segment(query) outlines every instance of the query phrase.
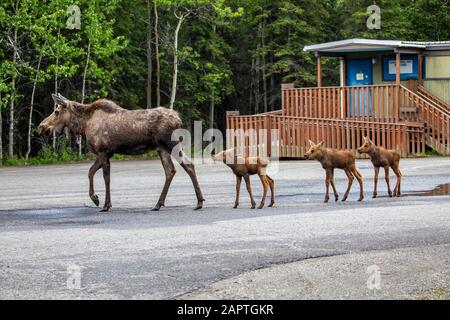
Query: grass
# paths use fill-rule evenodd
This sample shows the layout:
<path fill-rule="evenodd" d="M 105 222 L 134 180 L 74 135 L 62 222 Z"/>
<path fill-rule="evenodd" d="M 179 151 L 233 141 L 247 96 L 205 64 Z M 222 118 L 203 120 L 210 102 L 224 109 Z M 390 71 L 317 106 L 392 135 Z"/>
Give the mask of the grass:
<path fill-rule="evenodd" d="M 427 151 L 417 154 L 418 157 L 441 157 L 442 155 L 436 151 L 434 150 L 427 150 Z"/>
<path fill-rule="evenodd" d="M 428 291 L 418 292 L 420 293 L 416 294 L 415 299 L 420 300 L 442 300 L 446 301 L 450 300 L 450 292 L 447 285 L 447 288 L 441 285 L 439 285 Z"/>
<path fill-rule="evenodd" d="M 3 166 L 23 166 L 53 164 L 70 163 L 82 161 L 94 160 L 96 156 L 91 153 L 84 154 L 80 156 L 74 151 L 64 142 L 59 146 L 57 151 L 53 150 L 52 146 L 45 145 L 34 158 L 33 156 L 27 160 L 23 157 L 6 158 L 3 162 Z M 156 151 L 151 151 L 142 155 L 132 156 L 116 154 L 111 159 L 122 161 L 125 160 L 140 160 L 155 159 L 159 157 Z"/>

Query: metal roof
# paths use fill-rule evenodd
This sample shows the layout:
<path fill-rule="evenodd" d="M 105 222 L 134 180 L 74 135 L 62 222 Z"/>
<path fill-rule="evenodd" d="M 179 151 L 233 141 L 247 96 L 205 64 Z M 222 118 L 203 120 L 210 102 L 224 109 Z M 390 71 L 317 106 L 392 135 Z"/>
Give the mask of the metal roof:
<path fill-rule="evenodd" d="M 429 50 L 450 50 L 450 41 L 428 42 L 409 41 L 389 40 L 359 39 L 349 39 L 345 40 L 337 41 L 307 46 L 304 47 L 304 51 L 311 52 L 336 53 L 370 51 L 393 50 L 399 48 L 404 48 Z"/>

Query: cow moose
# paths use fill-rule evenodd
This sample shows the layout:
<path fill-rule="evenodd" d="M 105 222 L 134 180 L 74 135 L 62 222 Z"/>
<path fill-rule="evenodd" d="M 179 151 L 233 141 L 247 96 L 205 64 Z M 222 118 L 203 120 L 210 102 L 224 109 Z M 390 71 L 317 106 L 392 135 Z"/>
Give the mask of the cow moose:
<path fill-rule="evenodd" d="M 99 206 L 99 199 L 94 190 L 94 175 L 102 167 L 106 192 L 104 205 L 102 211 L 109 211 L 112 207 L 110 191 L 110 158 L 115 154 L 139 155 L 151 150 L 156 150 L 160 157 L 166 176 L 164 187 L 158 201 L 152 210 L 156 211 L 165 205 L 165 200 L 172 180 L 176 172 L 171 155 L 174 148 L 178 145 L 179 141 L 172 141 L 172 133 L 183 125 L 177 112 L 163 107 L 141 110 L 129 110 L 122 108 L 110 100 L 101 99 L 88 104 L 82 104 L 68 99 L 62 96 L 53 94 L 52 97 L 56 105 L 54 112 L 42 121 L 37 128 L 38 133 L 42 134 L 54 131 L 60 133 L 66 128 L 77 134 L 85 135 L 88 148 L 97 156 L 89 171 L 89 196 L 96 206 Z M 191 178 L 197 198 L 196 210 L 202 208 L 204 200 L 197 178 L 194 166 L 189 159 L 181 150 L 174 153 L 174 157 Z"/>

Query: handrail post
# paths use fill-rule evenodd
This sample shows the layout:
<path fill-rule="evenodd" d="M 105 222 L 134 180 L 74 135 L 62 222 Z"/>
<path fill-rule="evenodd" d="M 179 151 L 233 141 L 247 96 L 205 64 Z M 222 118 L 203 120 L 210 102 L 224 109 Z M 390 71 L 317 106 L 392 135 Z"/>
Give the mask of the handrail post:
<path fill-rule="evenodd" d="M 291 106 L 286 106 L 286 94 L 287 90 L 294 89 L 295 85 L 294 83 L 282 83 L 281 86 L 281 101 L 282 115 L 287 115 L 288 113 L 286 109 Z"/>
<path fill-rule="evenodd" d="M 399 111 L 400 109 L 400 95 L 401 75 L 401 70 L 400 66 L 401 62 L 401 55 L 399 51 L 396 51 L 396 97 L 395 101 L 396 105 L 396 115 L 397 121 L 398 121 L 400 113 Z"/>

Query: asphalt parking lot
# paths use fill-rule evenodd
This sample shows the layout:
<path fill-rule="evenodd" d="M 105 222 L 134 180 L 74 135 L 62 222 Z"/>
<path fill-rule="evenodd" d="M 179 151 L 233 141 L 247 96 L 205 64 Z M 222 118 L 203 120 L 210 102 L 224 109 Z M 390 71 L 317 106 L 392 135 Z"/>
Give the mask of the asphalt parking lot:
<path fill-rule="evenodd" d="M 220 163 L 197 166 L 197 173 L 207 202 L 201 211 L 192 211 L 196 203 L 194 191 L 188 177 L 179 166 L 168 195 L 165 208 L 158 212 L 149 211 L 158 198 L 164 182 L 164 173 L 159 161 L 112 162 L 112 212 L 102 214 L 89 199 L 87 173 L 90 163 L 0 169 L 0 299 L 104 299 L 245 298 L 276 298 L 275 291 L 282 298 L 421 298 L 436 288 L 448 289 L 450 270 L 450 197 L 443 186 L 450 183 L 450 158 L 438 158 L 402 160 L 403 182 L 403 196 L 399 198 L 386 198 L 386 186 L 380 174 L 379 199 L 372 199 L 373 171 L 370 161 L 357 161 L 365 180 L 365 201 L 358 203 L 358 184 L 354 184 L 348 203 L 323 203 L 324 173 L 319 163 L 311 161 L 286 161 L 279 164 L 278 172 L 272 175 L 276 185 L 276 203 L 274 208 L 252 211 L 246 190 L 242 188 L 240 209 L 234 209 L 235 178 L 229 169 Z M 376 290 L 366 288 L 367 267 L 378 265 L 385 282 Z M 295 276 L 301 270 L 304 281 L 277 280 L 269 275 L 282 266 L 278 273 Z M 347 181 L 344 172 L 336 172 L 336 185 L 340 194 L 344 193 Z M 102 201 L 104 196 L 103 181 L 100 170 L 96 177 L 96 190 Z M 326 277 L 315 281 L 307 272 L 322 267 Z M 259 179 L 255 176 L 252 180 L 255 198 L 260 199 L 261 189 Z M 70 286 L 74 267 L 79 269 L 79 286 Z M 230 290 L 229 279 L 234 279 L 240 291 Z M 425 281 L 419 281 L 418 275 L 431 274 Z M 308 269 L 306 264 L 315 263 L 317 267 Z M 444 195 L 431 195 L 433 190 Z M 404 290 L 393 290 L 404 285 Z M 392 175 L 391 182 L 394 187 L 395 179 Z M 250 286 L 248 281 L 258 284 Z"/>

